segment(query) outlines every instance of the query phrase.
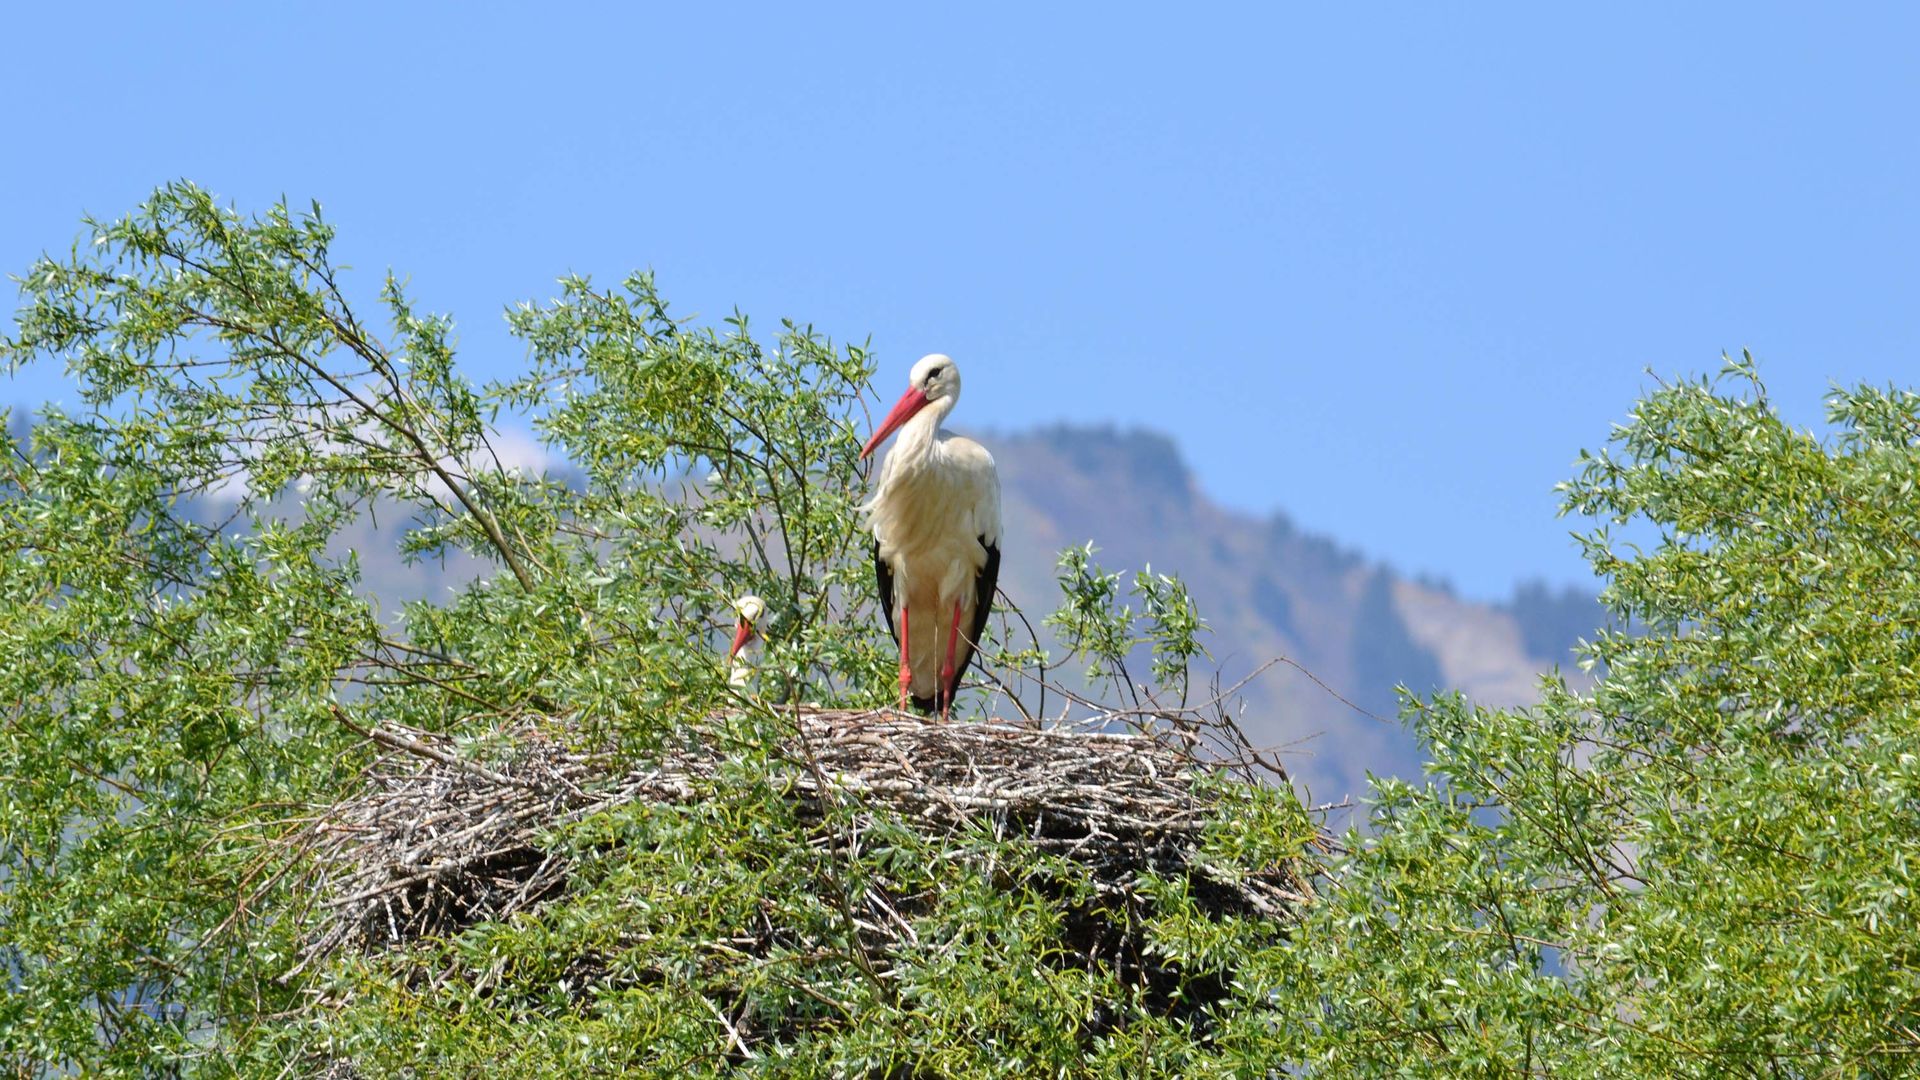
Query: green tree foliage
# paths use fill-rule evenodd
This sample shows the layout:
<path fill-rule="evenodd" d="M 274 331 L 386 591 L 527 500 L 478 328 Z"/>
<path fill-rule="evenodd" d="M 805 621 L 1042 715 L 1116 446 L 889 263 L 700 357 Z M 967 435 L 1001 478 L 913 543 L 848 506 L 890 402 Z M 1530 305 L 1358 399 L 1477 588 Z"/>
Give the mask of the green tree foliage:
<path fill-rule="evenodd" d="M 1370 832 L 1355 836 L 1293 946 L 1263 955 L 1261 979 L 1292 1000 L 1279 1027 L 1248 1016 L 1235 1040 L 1249 1062 L 1279 1059 L 1333 1075 L 1631 1077 L 1798 1077 L 1907 1075 L 1919 1047 L 1915 878 L 1920 839 L 1920 667 L 1914 627 L 1920 614 L 1920 395 L 1871 387 L 1832 394 L 1830 443 L 1783 423 L 1746 358 L 1729 363 L 1720 380 L 1666 385 L 1638 404 L 1609 452 L 1586 456 L 1563 505 L 1602 524 L 1583 540 L 1593 567 L 1611 581 L 1602 600 L 1644 633 L 1599 632 L 1585 651 L 1606 673 L 1589 695 L 1548 679 L 1540 706 L 1518 711 L 1482 710 L 1456 696 L 1437 696 L 1409 712 L 1431 758 L 1429 782 L 1379 781 Z M 1608 530 L 1634 520 L 1659 530 L 1651 551 L 1617 547 Z"/>
<path fill-rule="evenodd" d="M 327 253 L 333 235 L 316 210 L 243 217 L 183 183 L 27 270 L 6 363 L 65 363 L 85 407 L 7 426 L 0 484 L 0 1056 L 16 1072 L 405 1075 L 725 1074 L 891 1076 L 1830 1076 L 1902 1074 L 1920 1049 L 1914 880 L 1919 816 L 1920 395 L 1868 388 L 1833 394 L 1829 440 L 1786 426 L 1744 359 L 1715 381 L 1662 386 L 1565 489 L 1566 508 L 1604 523 L 1584 541 L 1615 617 L 1643 633 L 1598 632 L 1585 650 L 1604 678 L 1583 694 L 1549 678 L 1540 706 L 1499 712 L 1444 694 L 1406 708 L 1433 764 L 1423 781 L 1379 780 L 1367 824 L 1319 860 L 1319 897 L 1296 924 L 1216 910 L 1197 879 L 1144 875 L 1140 903 L 1116 908 L 1080 865 L 988 828 L 941 836 L 833 805 L 808 818 L 789 795 L 780 702 L 879 703 L 890 697 L 890 657 L 871 610 L 858 511 L 869 356 L 790 325 L 769 348 L 739 318 L 717 333 L 676 323 L 644 275 L 611 290 L 568 278 L 557 299 L 508 312 L 530 360 L 521 378 L 477 388 L 457 374 L 450 321 L 418 313 L 389 278 L 379 328 L 360 320 Z M 695 800 L 613 809 L 556 825 L 549 843 L 575 866 L 564 892 L 531 912 L 382 950 L 300 961 L 320 908 L 302 894 L 302 829 L 361 782 L 377 730 L 445 733 L 476 763 L 510 752 L 501 733 L 535 722 L 635 761 L 690 743 L 724 748 L 724 765 Z M 1055 628 L 1114 685 L 1136 722 L 1185 717 L 1203 624 L 1177 580 L 1142 572 L 1131 585 L 1071 548 Z M 1227 879 L 1301 855 L 1314 828 L 1289 791 L 1210 778 L 1204 859 Z M 340 531 L 370 514 L 404 521 L 411 556 L 476 555 L 492 570 L 444 600 L 387 611 L 361 592 Z M 770 600 L 760 692 L 734 695 L 714 651 L 734 594 Z M 524 417 L 585 476 L 574 484 L 504 468 L 493 451 L 501 409 Z M 1165 976 L 1149 980 L 1086 949 L 1092 914 L 1137 932 Z M 913 899 L 887 955 L 866 946 L 849 901 L 876 892 Z M 1648 551 L 1615 546 L 1608 525 L 1649 522 L 1661 539 Z M 1141 692 L 1128 658 L 1161 685 Z"/>
<path fill-rule="evenodd" d="M 1159 708 L 1177 710 L 1189 702 L 1192 660 L 1206 653 L 1198 638 L 1206 628 L 1181 580 L 1146 569 L 1136 574 L 1131 594 L 1143 607 L 1138 615 L 1120 599 L 1121 572 L 1108 572 L 1092 559 L 1096 548 L 1090 543 L 1062 551 L 1057 568 L 1064 603 L 1044 621 L 1058 632 L 1066 649 L 1085 660 L 1087 677 L 1103 682 L 1139 709 Z M 1166 702 L 1141 697 L 1142 686 L 1127 666 L 1129 655 L 1142 645 L 1150 649 L 1152 682 L 1168 694 Z"/>
<path fill-rule="evenodd" d="M 5 459 L 0 517 L 0 701 L 5 702 L 4 929 L 16 986 L 0 1005 L 0 1029 L 14 1060 L 132 1068 L 245 1038 L 237 1028 L 299 999 L 279 983 L 300 928 L 272 910 L 287 899 L 255 886 L 285 871 L 269 845 L 300 813 L 346 789 L 370 749 L 358 732 L 384 723 L 480 736 L 504 718 L 541 711 L 638 752 L 722 703 L 708 629 L 732 621 L 726 598 L 753 589 L 774 603 L 769 679 L 857 694 L 881 656 L 869 635 L 835 630 L 862 617 L 852 505 L 859 488 L 851 414 L 871 372 L 867 356 L 789 326 L 776 350 L 762 350 L 737 319 L 728 335 L 682 330 L 641 275 L 612 292 L 569 278 L 558 301 L 510 313 L 532 359 L 524 379 L 476 390 L 454 372 L 450 322 L 416 313 L 391 277 L 380 292 L 390 325 L 382 335 L 354 314 L 327 254 L 333 231 L 315 210 L 245 219 L 189 185 L 171 185 L 126 220 L 98 224 L 67 259 L 44 259 L 27 272 L 10 363 L 65 361 L 90 408 L 82 415 L 47 414 Z M 382 512 L 411 522 L 403 545 L 417 559 L 465 549 L 501 569 L 443 604 L 414 604 L 390 620 L 355 591 L 355 559 L 328 544 L 347 521 Z M 588 473 L 584 491 L 503 468 L 490 447 L 492 416 L 505 404 L 537 409 L 543 435 Z"/>
<path fill-rule="evenodd" d="M 870 357 L 792 325 L 763 348 L 738 316 L 717 333 L 676 322 L 644 274 L 610 290 L 570 277 L 556 299 L 507 312 L 529 358 L 520 378 L 476 388 L 456 371 L 452 322 L 415 311 L 396 278 L 380 288 L 381 326 L 362 320 L 328 251 L 334 234 L 316 208 L 246 217 L 179 183 L 26 271 L 6 364 L 63 363 L 82 394 L 80 411 L 44 413 L 0 450 L 0 1058 L 17 1072 L 294 1074 L 347 1067 L 364 1074 L 557 1075 L 605 1068 L 702 1075 L 748 1066 L 783 1075 L 937 1075 L 1128 1068 L 1145 1059 L 1166 1074 L 1201 1052 L 1198 991 L 1223 1001 L 1223 943 L 1273 939 L 1277 926 L 1213 920 L 1171 879 L 1152 909 L 1111 909 L 1080 866 L 990 829 L 937 837 L 837 804 L 808 819 L 789 795 L 791 719 L 771 703 L 878 704 L 892 698 L 891 646 L 871 610 L 870 562 L 858 514 Z M 580 746 L 638 763 L 687 744 L 723 748 L 724 767 L 691 801 L 610 811 L 558 825 L 544 843 L 573 866 L 564 893 L 534 913 L 379 952 L 302 960 L 322 907 L 306 894 L 302 837 L 329 805 L 356 790 L 384 732 L 445 734 L 476 764 L 514 752 L 503 734 L 535 723 Z M 404 523 L 403 550 L 417 560 L 464 552 L 492 570 L 445 599 L 388 611 L 362 592 L 342 531 L 371 516 Z M 1227 786 L 1208 857 L 1224 874 L 1296 853 L 1311 830 L 1286 792 Z M 1080 959 L 1063 944 L 1092 926 L 1158 915 L 1177 920 L 1186 967 L 1147 988 L 1133 968 Z M 731 691 L 718 653 L 734 596 L 752 590 L 770 603 L 756 691 Z M 506 468 L 494 451 L 501 409 L 523 417 L 584 476 L 574 483 Z M 907 946 L 874 956 L 851 903 L 878 894 L 906 899 Z M 1177 584 L 1155 580 L 1155 609 L 1190 641 L 1193 627 Z"/>

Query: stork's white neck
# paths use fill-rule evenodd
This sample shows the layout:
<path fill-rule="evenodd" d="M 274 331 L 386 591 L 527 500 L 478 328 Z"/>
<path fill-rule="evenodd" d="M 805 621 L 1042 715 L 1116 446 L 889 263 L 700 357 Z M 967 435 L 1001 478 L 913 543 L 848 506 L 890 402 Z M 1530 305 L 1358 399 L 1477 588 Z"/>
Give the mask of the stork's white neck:
<path fill-rule="evenodd" d="M 900 428 L 888 458 L 888 470 L 895 473 L 916 470 L 926 465 L 931 458 L 940 426 L 951 413 L 957 402 L 957 397 L 947 396 L 929 403 Z"/>
<path fill-rule="evenodd" d="M 729 686 L 738 689 L 746 688 L 754 676 L 759 665 L 760 643 L 757 636 L 748 641 L 731 659 L 729 667 Z"/>

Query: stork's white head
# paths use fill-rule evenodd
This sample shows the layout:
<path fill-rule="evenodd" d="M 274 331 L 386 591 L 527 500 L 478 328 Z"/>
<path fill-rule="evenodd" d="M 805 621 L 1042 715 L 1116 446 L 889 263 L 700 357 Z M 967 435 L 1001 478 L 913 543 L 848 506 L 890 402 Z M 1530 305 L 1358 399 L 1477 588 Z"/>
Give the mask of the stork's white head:
<path fill-rule="evenodd" d="M 961 381 L 957 366 L 951 358 L 943 354 L 930 354 L 918 361 L 911 370 L 909 378 L 910 386 L 919 390 L 931 402 L 951 398 L 957 399 L 960 393 Z"/>
<path fill-rule="evenodd" d="M 883 420 L 861 451 L 861 458 L 869 456 L 893 433 L 929 405 L 941 404 L 942 413 L 950 411 L 960 394 L 961 382 L 957 364 L 945 354 L 930 354 L 918 361 L 910 372 L 909 387 Z"/>
<path fill-rule="evenodd" d="M 755 634 L 757 621 L 765 614 L 765 602 L 756 595 L 748 594 L 739 597 L 731 602 L 737 614 L 736 629 L 728 655 L 731 661 Z"/>

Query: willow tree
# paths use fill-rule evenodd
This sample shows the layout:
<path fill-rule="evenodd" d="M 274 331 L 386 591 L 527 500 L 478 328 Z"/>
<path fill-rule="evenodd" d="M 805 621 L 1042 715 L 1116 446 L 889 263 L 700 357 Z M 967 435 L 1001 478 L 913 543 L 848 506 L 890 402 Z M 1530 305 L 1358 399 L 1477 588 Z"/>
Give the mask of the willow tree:
<path fill-rule="evenodd" d="M 850 800 L 826 821 L 793 798 L 794 703 L 878 705 L 890 696 L 890 654 L 873 613 L 858 452 L 872 358 L 791 324 L 764 346 L 739 316 L 712 330 L 677 322 L 644 274 L 609 289 L 568 277 L 554 300 L 508 310 L 527 362 L 517 378 L 476 386 L 456 366 L 451 320 L 418 312 L 390 276 L 364 319 L 318 207 L 241 215 L 190 184 L 169 185 L 124 220 L 90 222 L 73 250 L 27 269 L 14 330 L 0 346 L 8 365 L 65 364 L 81 407 L 40 413 L 0 454 L 0 933 L 9 984 L 0 1001 L 0 1052 L 17 1072 L 564 1072 L 570 1069 L 968 1071 L 1011 1060 L 1058 1069 L 1199 1043 L 1188 985 L 1224 1001 L 1221 960 L 1166 944 L 1145 997 L 1138 964 L 1062 963 L 1063 944 L 1091 918 L 1126 921 L 1072 860 L 984 826 L 927 835 Z M 382 948 L 317 955 L 311 946 L 338 898 L 310 896 L 313 829 L 368 784 L 368 765 L 398 745 L 489 777 L 523 757 L 528 735 L 635 768 L 701 747 L 712 766 L 677 803 L 605 807 L 555 824 L 539 842 L 570 868 L 563 890 L 509 919 L 471 920 Z M 1215 875 L 1252 872 L 1297 852 L 1311 830 L 1289 792 L 1229 784 L 1206 842 Z M 356 547 L 372 537 L 419 561 L 456 559 L 472 569 L 451 592 L 401 605 L 369 593 Z M 768 601 L 757 691 L 744 700 L 729 689 L 714 637 L 747 591 Z M 1155 580 L 1146 638 L 1188 657 L 1199 625 L 1176 582 Z M 496 453 L 502 412 L 534 428 L 569 474 L 516 471 Z M 876 953 L 861 919 L 878 903 L 904 928 Z M 1172 892 L 1152 910 L 1216 925 Z M 1278 935 L 1265 925 L 1230 931 L 1250 941 Z"/>
<path fill-rule="evenodd" d="M 449 320 L 416 312 L 394 279 L 380 289 L 378 326 L 357 315 L 318 209 L 243 216 L 184 183 L 26 270 L 7 363 L 66 364 L 82 406 L 38 415 L 0 459 L 0 1054 L 20 1073 L 363 1074 L 1169 1075 L 1867 1076 L 1910 1072 L 1919 1028 L 1920 716 L 1920 395 L 1871 387 L 1834 393 L 1825 438 L 1785 424 L 1744 359 L 1715 380 L 1662 385 L 1565 488 L 1566 510 L 1601 521 L 1583 541 L 1618 623 L 1585 647 L 1599 678 L 1581 694 L 1549 676 L 1537 707 L 1488 711 L 1451 694 L 1405 701 L 1431 775 L 1377 781 L 1363 828 L 1325 848 L 1290 791 L 1176 759 L 1191 808 L 1170 813 L 1198 838 L 1178 873 L 1150 861 L 1103 880 L 1038 817 L 1011 832 L 982 817 L 936 832 L 853 799 L 824 806 L 786 756 L 803 703 L 879 705 L 892 693 L 856 509 L 869 356 L 792 325 L 764 348 L 740 318 L 716 332 L 677 323 L 644 275 L 610 289 L 568 278 L 554 301 L 508 312 L 528 359 L 518 378 L 476 387 L 458 372 Z M 566 882 L 512 909 L 358 949 L 313 949 L 335 900 L 308 896 L 315 827 L 369 790 L 381 754 L 422 753 L 419 775 L 511 780 L 528 732 L 633 766 L 706 756 L 684 799 L 596 804 L 542 832 L 539 849 L 568 861 Z M 1207 738 L 1188 700 L 1204 627 L 1174 578 L 1115 575 L 1070 548 L 1054 628 L 1166 746 Z M 377 516 L 411 559 L 468 559 L 477 572 L 449 594 L 396 607 L 368 594 L 353 546 Z M 770 602 L 759 692 L 734 697 L 712 648 L 745 591 Z M 1315 849 L 1316 899 L 1302 913 L 1220 900 Z M 579 476 L 517 473 L 494 454 L 502 411 L 528 421 Z M 1635 520 L 1659 537 L 1646 551 L 1614 543 L 1607 527 Z"/>
<path fill-rule="evenodd" d="M 1628 1077 L 1802 1077 L 1907 1075 L 1920 1051 L 1920 910 L 1920 499 L 1920 394 L 1874 387 L 1832 392 L 1825 439 L 1782 420 L 1747 357 L 1730 361 L 1717 379 L 1665 384 L 1636 405 L 1607 451 L 1584 455 L 1578 476 L 1563 486 L 1565 510 L 1597 521 L 1581 539 L 1621 630 L 1598 632 L 1583 652 L 1604 674 L 1582 695 L 1551 677 L 1536 708 L 1494 711 L 1442 694 L 1407 713 L 1431 757 L 1427 782 L 1379 781 L 1368 833 L 1355 835 L 1295 947 L 1266 954 L 1265 981 L 1290 998 L 1294 1025 L 1241 1024 L 1238 1043 L 1242 1063 L 1282 1060 L 1328 1075 Z M 1644 550 L 1615 540 L 1612 530 L 1631 521 L 1658 539 Z"/>

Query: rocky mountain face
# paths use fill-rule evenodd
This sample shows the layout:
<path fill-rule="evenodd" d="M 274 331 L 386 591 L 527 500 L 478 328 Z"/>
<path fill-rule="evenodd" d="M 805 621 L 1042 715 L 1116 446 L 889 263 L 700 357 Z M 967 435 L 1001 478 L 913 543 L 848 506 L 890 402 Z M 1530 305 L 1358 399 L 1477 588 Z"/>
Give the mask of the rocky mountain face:
<path fill-rule="evenodd" d="M 1313 800 L 1330 802 L 1365 793 L 1365 773 L 1417 776 L 1423 759 L 1397 718 L 1396 684 L 1423 694 L 1437 688 L 1460 690 L 1479 705 L 1521 705 L 1537 700 L 1539 674 L 1558 666 L 1575 678 L 1571 646 L 1606 621 L 1592 595 L 1523 585 L 1510 603 L 1495 606 L 1463 600 L 1442 584 L 1410 580 L 1329 538 L 1303 531 L 1279 513 L 1263 519 L 1225 509 L 1207 500 L 1169 438 L 1148 432 L 1062 427 L 1021 434 L 983 436 L 999 466 L 1005 495 L 1002 588 L 1036 625 L 1060 600 L 1052 570 L 1058 550 L 1092 540 L 1104 568 L 1131 571 L 1147 566 L 1183 577 L 1211 631 L 1205 640 L 1225 686 L 1280 656 L 1298 664 L 1272 667 L 1242 690 L 1240 721 L 1255 742 L 1287 748 L 1283 759 Z"/>
<path fill-rule="evenodd" d="M 1169 437 L 1151 432 L 1058 426 L 1026 433 L 982 435 L 1001 469 L 1006 530 L 1001 585 L 1048 645 L 1055 645 L 1041 621 L 1060 601 L 1053 570 L 1060 549 L 1093 541 L 1105 568 L 1130 572 L 1149 565 L 1184 578 L 1211 629 L 1204 639 L 1223 685 L 1228 687 L 1271 658 L 1287 659 L 1244 687 L 1237 705 L 1240 722 L 1256 743 L 1283 748 L 1285 763 L 1313 800 L 1330 802 L 1364 794 L 1366 773 L 1416 776 L 1423 758 L 1397 718 L 1395 687 L 1457 689 L 1482 706 L 1518 705 L 1536 699 L 1538 674 L 1559 665 L 1577 679 L 1568 649 L 1606 620 L 1592 595 L 1523 584 L 1509 603 L 1491 606 L 1458 598 L 1443 584 L 1408 579 L 1327 537 L 1298 529 L 1283 513 L 1260 518 L 1222 508 L 1207 499 Z M 439 596 L 487 569 L 466 555 L 408 565 L 394 550 L 402 519 L 386 514 L 350 529 L 338 546 L 359 556 L 363 587 L 391 618 L 407 600 Z M 1049 676 L 1084 690 L 1070 669 Z M 27 437 L 22 410 L 13 416 L 16 439 Z M 1196 697 L 1208 696 L 1207 671 L 1195 680 Z M 1063 701 L 1055 696 L 1046 711 L 1057 716 Z M 1022 694 L 1029 709 L 1039 704 L 1030 689 Z"/>

